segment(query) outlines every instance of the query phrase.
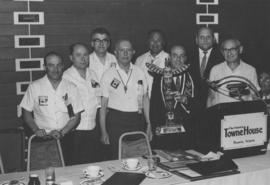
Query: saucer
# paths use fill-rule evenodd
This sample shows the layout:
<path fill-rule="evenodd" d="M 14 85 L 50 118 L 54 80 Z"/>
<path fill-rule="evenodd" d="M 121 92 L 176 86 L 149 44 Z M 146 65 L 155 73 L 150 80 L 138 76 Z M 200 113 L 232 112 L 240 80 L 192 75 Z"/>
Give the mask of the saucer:
<path fill-rule="evenodd" d="M 1 184 L 2 185 L 10 185 L 10 182 L 3 182 L 5 183 Z M 24 185 L 26 184 L 22 182 L 18 182 L 18 185 Z"/>
<path fill-rule="evenodd" d="M 104 174 L 101 170 L 98 175 L 99 176 L 93 177 L 92 178 L 89 174 L 83 173 L 83 177 L 88 179 L 93 180 L 98 179 L 104 176 Z"/>
<path fill-rule="evenodd" d="M 142 165 L 139 163 L 136 168 L 132 169 L 131 169 L 125 164 L 123 164 L 123 169 L 129 171 L 136 171 L 142 168 Z"/>
<path fill-rule="evenodd" d="M 145 173 L 146 176 L 150 178 L 156 179 L 160 179 L 167 178 L 171 176 L 171 173 L 170 173 L 166 171 L 149 171 Z"/>

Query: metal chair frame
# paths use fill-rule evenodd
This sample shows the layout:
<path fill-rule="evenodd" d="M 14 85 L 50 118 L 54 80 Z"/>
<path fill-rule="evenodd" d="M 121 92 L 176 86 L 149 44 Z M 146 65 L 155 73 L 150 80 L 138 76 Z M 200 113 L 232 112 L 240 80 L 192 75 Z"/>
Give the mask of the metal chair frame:
<path fill-rule="evenodd" d="M 32 141 L 36 136 L 37 135 L 33 135 L 29 138 L 28 142 L 28 146 L 27 159 L 27 172 L 31 171 L 30 170 L 31 156 L 31 147 Z M 59 153 L 61 161 L 62 167 L 65 167 L 65 164 L 63 155 L 62 148 L 60 142 L 60 140 L 58 139 L 56 140 Z"/>
<path fill-rule="evenodd" d="M 148 137 L 144 132 L 140 131 L 135 131 L 131 132 L 127 132 L 122 134 L 119 139 L 118 158 L 120 161 L 122 158 L 122 143 L 123 139 L 125 136 L 134 135 L 143 135 L 146 141 L 148 151 L 150 159 L 151 157 L 152 159 L 152 152 L 150 144 Z"/>
<path fill-rule="evenodd" d="M 5 173 L 4 169 L 3 160 L 2 162 L 1 152 L 0 154 L 0 174 L 4 174 Z"/>

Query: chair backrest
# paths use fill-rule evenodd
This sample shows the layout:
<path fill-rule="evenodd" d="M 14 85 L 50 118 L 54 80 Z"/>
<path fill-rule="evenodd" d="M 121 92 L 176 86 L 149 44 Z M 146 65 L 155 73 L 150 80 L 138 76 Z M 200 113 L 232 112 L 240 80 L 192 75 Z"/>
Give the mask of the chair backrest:
<path fill-rule="evenodd" d="M 3 164 L 1 154 L 0 152 L 0 174 L 1 174 L 5 173 Z"/>
<path fill-rule="evenodd" d="M 33 135 L 29 138 L 28 143 L 28 144 L 27 148 L 28 146 L 27 159 L 27 169 L 28 173 L 30 171 L 31 163 L 31 147 L 33 139 L 37 136 Z M 65 165 L 64 159 L 62 151 L 62 146 L 61 148 L 60 140 L 56 140 L 57 147 L 59 155 L 61 162 L 61 166 L 64 167 Z"/>
<path fill-rule="evenodd" d="M 122 134 L 119 139 L 119 146 L 118 159 L 120 160 L 123 158 L 137 157 L 140 156 L 140 157 L 147 154 L 150 156 L 148 157 L 152 157 L 152 152 L 150 144 L 148 137 L 144 132 L 140 131 L 136 131 L 132 132 L 127 132 Z M 144 136 L 140 138 L 135 140 L 128 141 L 124 141 L 124 137 L 129 136 L 135 136 L 137 135 Z"/>
<path fill-rule="evenodd" d="M 0 129 L 0 149 L 2 160 L 2 162 L 5 168 L 5 173 L 16 172 L 21 171 L 25 171 L 26 162 L 25 159 L 25 147 L 26 149 L 25 141 L 25 137 L 24 130 L 21 126 L 17 128 L 12 128 Z"/>

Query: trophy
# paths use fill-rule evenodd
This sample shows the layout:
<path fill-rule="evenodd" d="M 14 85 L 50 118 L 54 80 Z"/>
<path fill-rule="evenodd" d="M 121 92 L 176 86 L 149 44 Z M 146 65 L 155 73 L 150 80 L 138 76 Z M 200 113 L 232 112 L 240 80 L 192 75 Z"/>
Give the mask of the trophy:
<path fill-rule="evenodd" d="M 178 96 L 178 92 L 177 90 L 173 90 L 173 76 L 178 75 L 179 75 L 185 71 L 188 67 L 187 65 L 183 65 L 183 67 L 179 69 L 173 69 L 171 66 L 171 62 L 167 59 L 165 63 L 165 68 L 162 69 L 157 66 L 153 64 L 148 64 L 146 65 L 150 71 L 162 75 L 161 80 L 161 92 L 163 101 L 165 108 L 165 116 L 166 118 L 165 123 L 161 124 L 163 125 L 158 125 L 155 130 L 156 135 L 170 134 L 175 133 L 181 133 L 185 132 L 185 130 L 182 123 L 179 119 L 176 121 L 175 110 L 177 103 L 176 99 L 175 98 L 177 94 Z"/>

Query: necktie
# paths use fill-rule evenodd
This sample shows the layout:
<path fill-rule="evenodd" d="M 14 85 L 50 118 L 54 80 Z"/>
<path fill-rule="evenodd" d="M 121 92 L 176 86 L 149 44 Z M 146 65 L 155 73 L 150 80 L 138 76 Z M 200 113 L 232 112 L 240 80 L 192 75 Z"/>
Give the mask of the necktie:
<path fill-rule="evenodd" d="M 203 78 L 204 71 L 206 67 L 207 61 L 207 51 L 203 51 L 204 55 L 202 59 L 201 66 L 200 64 L 200 69 L 201 77 Z"/>
<path fill-rule="evenodd" d="M 181 84 L 179 76 L 178 77 L 177 75 L 176 80 L 175 86 L 177 91 L 179 92 L 181 87 Z"/>

